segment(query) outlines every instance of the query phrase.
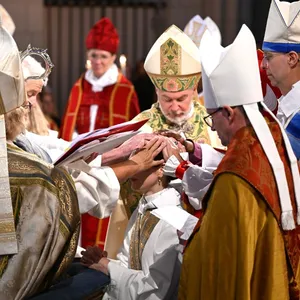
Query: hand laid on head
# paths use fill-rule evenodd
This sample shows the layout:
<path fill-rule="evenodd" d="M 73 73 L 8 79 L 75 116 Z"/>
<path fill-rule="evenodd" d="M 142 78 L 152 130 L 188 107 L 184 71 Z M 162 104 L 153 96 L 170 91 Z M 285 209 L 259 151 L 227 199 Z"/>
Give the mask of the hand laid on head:
<path fill-rule="evenodd" d="M 146 170 L 151 168 L 152 167 L 159 166 L 163 164 L 165 160 L 161 160 L 157 161 L 153 159 L 163 150 L 166 145 L 166 139 L 163 137 L 155 136 L 152 140 L 148 142 L 145 146 L 130 158 L 129 160 L 132 161 L 141 166 L 141 170 Z"/>
<path fill-rule="evenodd" d="M 143 148 L 146 144 L 146 143 L 152 139 L 157 135 L 150 133 L 142 133 L 134 136 L 125 142 L 119 147 L 121 151 L 123 158 L 128 158 L 134 150 L 138 150 Z"/>
<path fill-rule="evenodd" d="M 163 150 L 163 156 L 165 161 L 166 161 L 173 155 L 177 158 L 179 162 L 183 161 L 183 160 L 180 155 L 180 152 L 182 152 L 185 150 L 183 146 L 176 140 L 172 138 L 167 138 L 166 141 L 166 145 L 164 149 Z"/>
<path fill-rule="evenodd" d="M 188 153 L 193 153 L 194 149 L 194 144 L 191 140 L 187 140 L 178 133 L 173 131 L 168 131 L 164 130 L 166 131 L 159 131 L 158 133 L 161 135 L 168 137 L 173 138 L 183 145 Z"/>
<path fill-rule="evenodd" d="M 93 264 L 98 263 L 102 257 L 107 257 L 107 252 L 102 250 L 98 247 L 96 246 L 92 246 L 94 247 L 89 246 L 86 250 L 81 252 L 82 255 L 81 262 L 83 265 L 88 267 L 92 265 Z"/>

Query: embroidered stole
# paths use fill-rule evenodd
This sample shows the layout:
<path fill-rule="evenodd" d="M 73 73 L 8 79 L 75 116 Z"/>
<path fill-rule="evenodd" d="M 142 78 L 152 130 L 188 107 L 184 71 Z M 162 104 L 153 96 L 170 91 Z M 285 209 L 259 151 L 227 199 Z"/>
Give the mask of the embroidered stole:
<path fill-rule="evenodd" d="M 132 231 L 130 245 L 130 268 L 136 270 L 142 270 L 142 265 L 141 261 L 144 248 L 152 232 L 160 219 L 150 213 L 150 209 L 143 214 L 138 213 L 138 215 Z"/>

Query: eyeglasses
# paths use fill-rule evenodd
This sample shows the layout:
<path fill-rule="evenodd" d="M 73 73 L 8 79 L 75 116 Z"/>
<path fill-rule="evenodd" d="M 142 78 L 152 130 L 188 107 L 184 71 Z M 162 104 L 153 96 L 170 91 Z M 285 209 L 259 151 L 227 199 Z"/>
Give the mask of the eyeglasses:
<path fill-rule="evenodd" d="M 26 103 L 28 104 L 24 104 L 21 106 L 25 109 L 27 109 L 31 110 L 32 106 L 31 102 Z"/>
<path fill-rule="evenodd" d="M 208 115 L 203 118 L 205 123 L 206 123 L 207 126 L 212 127 L 213 125 L 213 120 L 212 115 L 223 109 L 221 106 L 220 108 L 219 108 L 215 111 L 212 113 Z"/>

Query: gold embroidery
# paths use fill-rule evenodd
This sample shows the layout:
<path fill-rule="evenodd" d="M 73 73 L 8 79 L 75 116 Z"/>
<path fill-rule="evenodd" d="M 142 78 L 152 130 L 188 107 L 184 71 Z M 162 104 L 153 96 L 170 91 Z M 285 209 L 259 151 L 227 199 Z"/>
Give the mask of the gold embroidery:
<path fill-rule="evenodd" d="M 5 108 L 3 99 L 1 93 L 0 95 L 0 115 L 2 115 L 6 113 L 6 109 Z"/>
<path fill-rule="evenodd" d="M 180 75 L 181 73 L 181 46 L 177 43 L 171 38 L 169 38 L 165 43 L 161 45 L 160 50 L 160 70 L 162 75 Z"/>
<path fill-rule="evenodd" d="M 148 210 L 144 215 L 138 214 L 136 221 L 133 228 L 130 243 L 130 268 L 136 270 L 142 270 L 142 266 L 141 261 L 144 248 L 152 232 L 159 221 L 159 218 L 151 214 Z"/>
<path fill-rule="evenodd" d="M 6 220 L 0 219 L 0 232 L 1 236 L 3 234 L 7 234 L 13 232 L 14 232 L 15 229 L 14 222 L 11 214 L 11 219 Z"/>
<path fill-rule="evenodd" d="M 183 76 L 172 76 L 162 75 L 152 74 L 148 72 L 148 74 L 153 84 L 159 89 L 163 91 L 171 92 L 175 92 L 182 91 L 189 89 L 194 89 L 196 88 L 201 77 L 201 73 L 199 73 Z"/>

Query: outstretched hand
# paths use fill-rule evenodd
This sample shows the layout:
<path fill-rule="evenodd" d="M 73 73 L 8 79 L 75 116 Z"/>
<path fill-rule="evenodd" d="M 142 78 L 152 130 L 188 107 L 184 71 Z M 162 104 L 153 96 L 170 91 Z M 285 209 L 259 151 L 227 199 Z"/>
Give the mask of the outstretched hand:
<path fill-rule="evenodd" d="M 166 146 L 163 150 L 163 156 L 165 161 L 166 161 L 173 155 L 177 158 L 179 162 L 183 161 L 183 160 L 180 155 L 180 152 L 183 152 L 184 147 L 178 142 L 176 140 L 169 138 L 167 139 L 166 140 Z"/>
<path fill-rule="evenodd" d="M 141 170 L 146 170 L 151 168 L 152 167 L 161 166 L 164 162 L 164 160 L 154 160 L 155 157 L 163 150 L 166 145 L 166 140 L 164 137 L 160 137 L 156 136 L 150 141 L 145 145 L 145 147 L 140 150 L 129 159 L 137 164 L 141 166 Z"/>
<path fill-rule="evenodd" d="M 158 136 L 152 133 L 142 133 L 134 136 L 125 142 L 120 146 L 119 147 L 122 153 L 123 158 L 125 158 L 127 159 L 133 151 L 141 149 L 152 139 L 156 136 Z"/>

